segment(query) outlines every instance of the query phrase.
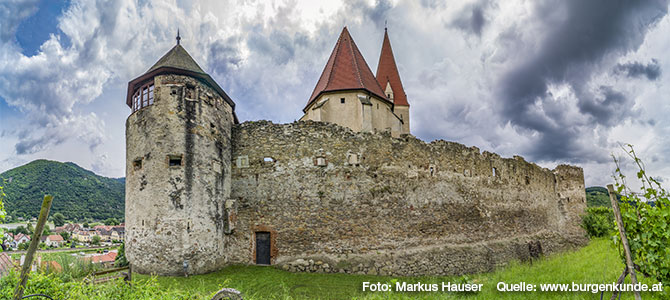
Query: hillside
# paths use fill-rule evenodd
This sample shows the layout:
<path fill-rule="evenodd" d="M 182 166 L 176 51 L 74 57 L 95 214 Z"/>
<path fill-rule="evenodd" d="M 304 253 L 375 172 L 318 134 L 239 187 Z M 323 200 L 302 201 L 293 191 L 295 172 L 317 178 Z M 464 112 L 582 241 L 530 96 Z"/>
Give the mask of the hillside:
<path fill-rule="evenodd" d="M 595 187 L 590 187 L 586 188 L 586 194 L 587 206 L 590 207 L 598 206 L 611 207 L 611 203 L 609 198 L 609 194 L 606 188 L 598 186 L 593 186 Z"/>
<path fill-rule="evenodd" d="M 0 178 L 5 179 L 5 191 L 7 195 L 5 208 L 8 215 L 16 217 L 38 217 L 43 196 L 47 193 L 55 196 L 50 215 L 60 211 L 67 219 L 75 219 L 80 220 L 87 218 L 102 220 L 111 217 L 123 220 L 125 199 L 125 180 L 99 176 L 70 162 L 66 163 L 44 160 L 36 160 L 25 165 L 12 169 L 0 174 Z"/>

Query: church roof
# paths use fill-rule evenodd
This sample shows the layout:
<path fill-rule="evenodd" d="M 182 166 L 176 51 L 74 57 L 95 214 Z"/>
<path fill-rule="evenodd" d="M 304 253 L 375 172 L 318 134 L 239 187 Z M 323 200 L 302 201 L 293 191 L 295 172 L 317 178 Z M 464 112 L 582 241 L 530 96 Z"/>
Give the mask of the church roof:
<path fill-rule="evenodd" d="M 345 26 L 326 65 L 304 110 L 321 94 L 325 92 L 333 91 L 362 89 L 374 94 L 383 99 L 388 100 L 383 91 L 346 28 Z"/>
<path fill-rule="evenodd" d="M 383 42 L 378 66 L 376 76 L 377 81 L 382 88 L 386 87 L 388 83 L 393 91 L 394 97 L 393 101 L 395 105 L 409 106 L 396 64 L 387 31 L 385 31 Z"/>
<path fill-rule="evenodd" d="M 195 61 L 183 47 L 179 44 L 177 44 L 155 63 L 147 72 L 150 72 L 161 67 L 170 67 L 178 69 L 186 70 L 198 73 L 206 74 Z"/>

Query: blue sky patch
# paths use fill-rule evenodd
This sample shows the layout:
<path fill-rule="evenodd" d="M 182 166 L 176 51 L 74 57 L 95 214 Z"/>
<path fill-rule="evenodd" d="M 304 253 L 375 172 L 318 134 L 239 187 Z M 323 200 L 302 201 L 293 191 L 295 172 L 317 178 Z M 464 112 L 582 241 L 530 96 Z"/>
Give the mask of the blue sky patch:
<path fill-rule="evenodd" d="M 71 41 L 58 28 L 58 18 L 69 5 L 71 1 L 56 1 L 48 0 L 46 1 L 41 1 L 37 12 L 23 21 L 17 28 L 16 39 L 23 50 L 22 53 L 27 56 L 32 56 L 38 53 L 40 46 L 48 39 L 50 34 L 60 34 L 63 47 L 68 47 Z"/>

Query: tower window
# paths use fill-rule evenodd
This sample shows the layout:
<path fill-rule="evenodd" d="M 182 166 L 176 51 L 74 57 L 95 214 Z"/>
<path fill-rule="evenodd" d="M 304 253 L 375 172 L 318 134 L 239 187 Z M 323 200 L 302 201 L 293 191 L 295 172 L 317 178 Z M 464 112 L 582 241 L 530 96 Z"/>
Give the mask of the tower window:
<path fill-rule="evenodd" d="M 340 100 L 343 105 L 345 102 L 345 98 L 341 98 Z"/>
<path fill-rule="evenodd" d="M 133 112 L 145 107 L 154 103 L 154 86 L 153 82 L 149 82 L 136 90 L 132 97 L 132 108 Z"/>
<path fill-rule="evenodd" d="M 148 87 L 143 87 L 142 90 L 142 100 L 143 104 L 142 107 L 144 107 L 148 106 L 148 96 L 149 92 L 148 91 Z"/>
<path fill-rule="evenodd" d="M 182 155 L 168 155 L 168 166 L 171 167 L 182 166 Z"/>
<path fill-rule="evenodd" d="M 148 98 L 149 96 L 148 104 L 151 105 L 153 104 L 154 98 L 154 85 L 152 84 L 148 86 L 149 92 Z"/>

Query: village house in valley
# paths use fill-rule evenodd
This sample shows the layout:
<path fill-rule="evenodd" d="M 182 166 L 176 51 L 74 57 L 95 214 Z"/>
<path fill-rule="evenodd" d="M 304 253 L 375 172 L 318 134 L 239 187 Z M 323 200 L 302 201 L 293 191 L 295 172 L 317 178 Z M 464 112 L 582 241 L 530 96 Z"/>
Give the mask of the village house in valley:
<path fill-rule="evenodd" d="M 60 247 L 64 245 L 65 241 L 61 235 L 55 234 L 54 235 L 42 236 L 40 239 L 41 242 L 45 243 L 47 247 Z"/>
<path fill-rule="evenodd" d="M 5 242 L 6 242 L 5 247 L 10 248 L 16 249 L 17 248 L 19 244 L 26 243 L 30 242 L 30 236 L 22 233 L 13 234 L 9 232 L 5 232 L 4 234 Z"/>
<path fill-rule="evenodd" d="M 525 260 L 587 243 L 580 217 L 586 206 L 583 170 L 577 166 L 561 165 L 550 171 L 520 157 L 507 158 L 472 147 L 441 140 L 428 143 L 410 135 L 410 107 L 390 43 L 392 31 L 384 31 L 377 71 L 374 75 L 346 27 L 338 35 L 332 33 L 335 46 L 311 95 L 306 95 L 302 119 L 291 124 L 275 124 L 268 121 L 238 122 L 234 102 L 219 84 L 197 64 L 179 41 L 143 74 L 129 82 L 125 101 L 131 112 L 126 121 L 126 179 L 125 232 L 116 234 L 125 240 L 125 253 L 135 272 L 174 275 L 209 273 L 231 264 L 275 265 L 289 271 L 371 274 L 402 276 L 425 275 L 450 275 L 490 271 L 513 260 Z M 82 230 L 74 232 L 81 241 L 91 234 Z M 105 235 L 110 230 L 100 227 L 96 234 Z"/>
<path fill-rule="evenodd" d="M 119 242 L 123 241 L 125 233 L 125 224 L 117 225 L 97 225 L 92 228 L 85 228 L 79 224 L 66 224 L 56 228 L 52 231 L 55 233 L 67 232 L 74 239 L 80 242 L 91 242 L 94 236 L 99 236 L 102 242 Z"/>

